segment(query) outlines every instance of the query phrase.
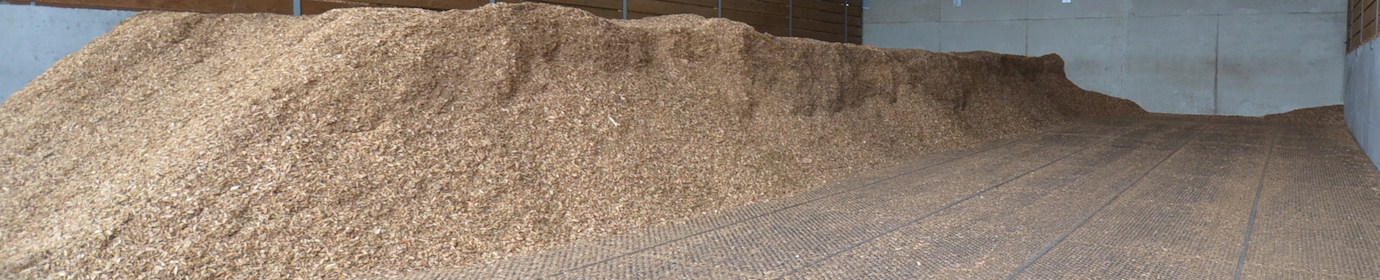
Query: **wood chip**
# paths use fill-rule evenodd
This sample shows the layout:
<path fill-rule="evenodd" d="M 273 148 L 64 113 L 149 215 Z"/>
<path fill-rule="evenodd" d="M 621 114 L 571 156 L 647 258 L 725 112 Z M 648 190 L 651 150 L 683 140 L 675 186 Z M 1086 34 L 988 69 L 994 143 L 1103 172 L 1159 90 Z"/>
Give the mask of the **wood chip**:
<path fill-rule="evenodd" d="M 1079 89 L 1065 78 L 1061 58 L 899 50 L 767 36 L 740 22 L 681 15 L 627 21 L 602 19 L 579 10 L 538 4 L 499 4 L 466 11 L 360 8 L 302 17 L 259 14 L 140 13 L 62 61 L 0 107 L 0 278 L 242 278 L 259 279 L 356 277 L 471 264 L 683 219 L 720 209 L 794 194 L 848 174 L 890 165 L 926 152 L 972 146 L 985 141 L 1030 133 L 1081 118 L 1144 114 L 1134 103 Z"/>

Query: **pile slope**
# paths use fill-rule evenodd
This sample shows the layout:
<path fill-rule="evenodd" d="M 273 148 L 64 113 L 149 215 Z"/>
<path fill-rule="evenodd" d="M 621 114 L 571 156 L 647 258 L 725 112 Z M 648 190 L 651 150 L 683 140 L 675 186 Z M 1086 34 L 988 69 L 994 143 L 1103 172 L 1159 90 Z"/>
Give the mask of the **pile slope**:
<path fill-rule="evenodd" d="M 1330 106 L 1324 106 L 1298 109 L 1284 113 L 1267 115 L 1262 117 L 1265 120 L 1291 124 L 1321 126 L 1326 127 L 1346 127 L 1345 113 L 1343 105 L 1332 105 Z"/>
<path fill-rule="evenodd" d="M 1079 89 L 1064 77 L 1062 60 L 1054 55 L 1035 58 L 984 53 L 945 54 L 916 50 L 895 50 L 768 36 L 740 23 L 687 15 L 627 21 L 601 19 L 576 9 L 534 4 L 497 4 L 473 10 L 437 12 L 412 9 L 346 9 L 305 17 L 253 14 L 218 15 L 145 11 L 56 65 L 0 107 L 0 278 L 337 278 L 462 265 L 675 220 L 718 209 L 786 195 L 823 184 L 828 179 L 897 162 L 922 152 L 970 146 L 983 141 L 1029 133 L 1082 118 L 1144 113 L 1131 102 Z"/>

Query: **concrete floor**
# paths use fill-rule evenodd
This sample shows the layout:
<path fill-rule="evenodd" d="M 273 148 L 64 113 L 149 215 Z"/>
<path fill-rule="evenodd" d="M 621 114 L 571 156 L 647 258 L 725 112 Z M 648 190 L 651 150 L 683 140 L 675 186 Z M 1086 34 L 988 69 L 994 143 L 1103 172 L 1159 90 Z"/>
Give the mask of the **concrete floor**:
<path fill-rule="evenodd" d="M 728 279 L 786 278 L 815 279 L 893 278 L 974 279 L 1372 279 L 1380 277 L 1380 175 L 1344 129 L 1276 125 L 1257 121 L 1160 116 L 1077 124 L 1046 133 L 963 151 L 935 153 L 896 167 L 860 175 L 794 197 L 737 208 L 703 218 L 484 265 L 418 273 L 405 277 L 435 279 L 652 279 L 677 278 Z"/>

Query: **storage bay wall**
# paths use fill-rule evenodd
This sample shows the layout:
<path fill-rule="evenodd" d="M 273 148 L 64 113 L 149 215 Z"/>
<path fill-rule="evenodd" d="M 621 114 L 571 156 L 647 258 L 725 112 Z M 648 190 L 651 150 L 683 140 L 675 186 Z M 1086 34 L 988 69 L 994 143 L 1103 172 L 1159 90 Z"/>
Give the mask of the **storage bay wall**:
<path fill-rule="evenodd" d="M 1257 116 L 1342 103 L 1346 44 L 1347 0 L 1071 0 L 925 0 L 872 0 L 866 15 L 864 43 L 882 47 L 927 49 L 938 51 L 962 51 L 979 50 L 1028 55 L 1059 54 L 1067 61 L 1066 70 L 1070 79 L 1084 88 L 1135 101 L 1152 112 L 1192 114 Z"/>
<path fill-rule="evenodd" d="M 1376 38 L 1380 31 L 1377 27 L 1380 7 L 1376 0 L 1351 0 L 1349 4 L 1348 21 L 1348 38 L 1349 51 L 1345 57 L 1345 67 L 1346 77 L 1344 101 L 1347 124 L 1358 142 L 1376 165 L 1380 167 L 1380 83 L 1380 54 L 1377 54 Z"/>
<path fill-rule="evenodd" d="M 132 16 L 135 12 L 86 9 L 79 9 L 22 5 L 0 5 L 0 42 L 4 42 L 5 51 L 0 53 L 0 103 L 51 67 L 55 62 L 80 49 L 95 38 L 101 36 L 126 18 Z"/>
<path fill-rule="evenodd" d="M 626 18 L 633 19 L 651 16 L 677 14 L 696 14 L 707 17 L 722 17 L 750 24 L 759 31 L 779 36 L 805 37 L 826 41 L 860 43 L 862 35 L 862 0 L 573 0 L 499 0 L 498 2 L 532 2 L 553 4 L 580 8 L 602 17 L 617 19 Z M 149 1 L 145 0 L 38 0 L 34 1 L 3 1 L 13 4 L 21 4 L 125 10 L 155 10 L 188 11 L 211 13 L 268 13 L 291 14 L 295 11 L 293 0 L 250 0 L 228 1 L 178 0 Z M 300 0 L 302 14 L 318 14 L 334 8 L 359 7 L 412 7 L 439 10 L 475 8 L 492 2 L 487 0 Z"/>

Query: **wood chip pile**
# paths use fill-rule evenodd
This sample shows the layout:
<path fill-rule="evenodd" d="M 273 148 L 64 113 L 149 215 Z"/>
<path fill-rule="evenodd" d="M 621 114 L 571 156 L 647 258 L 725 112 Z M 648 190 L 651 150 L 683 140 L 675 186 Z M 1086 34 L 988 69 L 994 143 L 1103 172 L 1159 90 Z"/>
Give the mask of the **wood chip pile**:
<path fill-rule="evenodd" d="M 1132 102 L 1078 89 L 1064 76 L 1062 60 L 1055 55 L 1035 58 L 987 53 L 936 53 L 918 50 L 892 50 L 764 35 L 739 22 L 693 16 L 671 16 L 627 21 L 602 19 L 576 9 L 534 4 L 497 4 L 474 10 L 437 12 L 412 9 L 345 9 L 308 17 L 250 14 L 141 13 L 62 61 L 0 107 L 0 278 L 340 278 L 465 265 L 691 217 L 723 208 L 781 197 L 824 184 L 829 179 L 895 163 L 924 152 L 973 146 L 985 141 L 1031 133 L 1083 118 L 1143 114 Z"/>
<path fill-rule="evenodd" d="M 1262 118 L 1266 120 L 1293 124 L 1329 127 L 1346 127 L 1344 109 L 1342 105 L 1329 106 L 1316 107 L 1299 109 L 1284 113 L 1278 114 L 1267 115 Z"/>

